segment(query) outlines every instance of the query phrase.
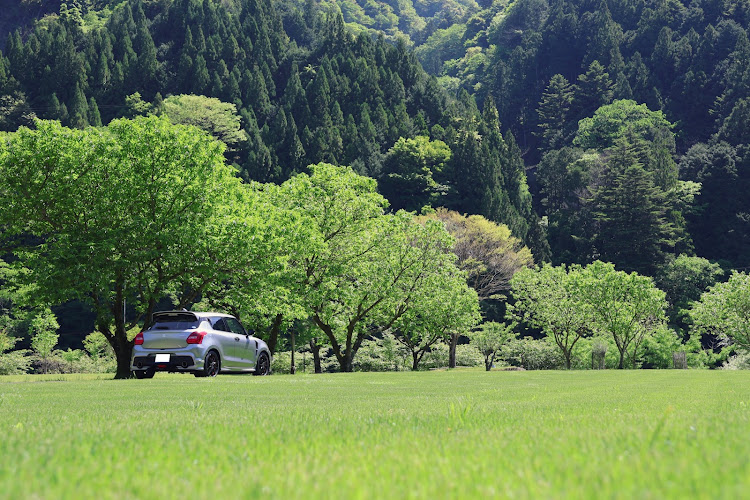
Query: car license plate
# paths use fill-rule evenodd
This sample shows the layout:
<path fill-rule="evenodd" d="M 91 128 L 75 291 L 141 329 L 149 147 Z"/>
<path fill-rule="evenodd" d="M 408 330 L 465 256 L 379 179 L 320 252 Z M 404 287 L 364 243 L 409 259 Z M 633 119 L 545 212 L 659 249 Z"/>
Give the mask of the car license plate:
<path fill-rule="evenodd" d="M 170 360 L 170 354 L 156 354 L 155 357 L 155 362 L 158 363 L 168 363 Z"/>

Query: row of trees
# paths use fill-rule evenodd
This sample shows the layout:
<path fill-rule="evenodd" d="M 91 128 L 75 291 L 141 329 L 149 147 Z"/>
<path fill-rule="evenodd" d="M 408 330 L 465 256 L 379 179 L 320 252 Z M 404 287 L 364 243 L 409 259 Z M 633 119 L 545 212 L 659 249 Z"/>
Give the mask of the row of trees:
<path fill-rule="evenodd" d="M 485 355 L 488 368 L 499 346 L 510 338 L 509 327 L 491 322 L 470 334 L 479 319 L 479 303 L 497 303 L 510 289 L 512 306 L 506 317 L 543 331 L 559 348 L 569 368 L 576 343 L 587 337 L 609 337 L 618 350 L 620 369 L 629 359 L 634 367 L 643 343 L 656 337 L 677 349 L 684 340 L 695 343 L 703 330 L 745 347 L 747 317 L 742 274 L 735 274 L 727 285 L 717 285 L 689 314 L 695 330 L 683 339 L 666 329 L 666 317 L 687 324 L 685 310 L 720 275 L 716 266 L 701 266 L 696 257 L 676 259 L 671 276 L 660 282 L 661 292 L 648 277 L 616 270 L 612 264 L 531 269 L 532 255 L 507 229 L 478 216 L 467 217 L 443 209 L 417 218 L 410 212 L 387 212 L 387 200 L 377 192 L 375 181 L 346 168 L 321 163 L 281 184 L 243 183 L 224 162 L 224 145 L 193 126 L 173 125 L 167 118 L 155 116 L 113 121 L 108 128 L 73 130 L 54 122 L 37 122 L 35 130 L 23 128 L 5 138 L 0 149 L 0 192 L 7 203 L 1 221 L 4 247 L 15 252 L 12 266 L 4 266 L 5 284 L 17 306 L 58 304 L 74 299 L 88 304 L 97 314 L 97 328 L 115 350 L 119 377 L 128 376 L 132 328 L 147 320 L 164 297 L 171 297 L 178 308 L 192 304 L 231 311 L 248 323 L 265 327 L 267 342 L 275 351 L 282 332 L 296 331 L 318 359 L 321 347 L 331 350 L 342 371 L 352 371 L 354 358 L 365 340 L 391 331 L 410 351 L 413 369 L 438 341 L 448 340 L 452 366 L 460 335 L 468 334 Z M 126 321 L 125 302 L 136 308 L 139 317 Z"/>
<path fill-rule="evenodd" d="M 335 354 L 343 371 L 351 371 L 353 358 L 366 336 L 391 328 L 416 339 L 440 329 L 442 333 L 467 331 L 479 320 L 478 301 L 450 250 L 452 239 L 440 222 L 432 220 L 417 222 L 409 212 L 385 213 L 387 201 L 377 193 L 375 180 L 357 175 L 350 168 L 319 164 L 281 185 L 243 184 L 223 161 L 223 145 L 194 127 L 173 125 L 165 118 L 153 117 L 114 121 L 105 129 L 70 130 L 55 122 L 37 122 L 35 130 L 23 128 L 7 137 L 0 150 L 0 191 L 8 203 L 1 220 L 4 242 L 15 251 L 15 265 L 26 268 L 9 287 L 29 287 L 26 297 L 43 304 L 57 304 L 74 299 L 87 303 L 97 314 L 97 329 L 108 339 L 117 357 L 117 377 L 129 377 L 130 340 L 124 310 L 126 301 L 140 313 L 135 323 L 148 321 L 160 299 L 170 295 L 179 308 L 200 299 L 233 312 L 245 320 L 269 323 L 268 343 L 274 350 L 279 331 L 295 319 L 310 318 Z"/>

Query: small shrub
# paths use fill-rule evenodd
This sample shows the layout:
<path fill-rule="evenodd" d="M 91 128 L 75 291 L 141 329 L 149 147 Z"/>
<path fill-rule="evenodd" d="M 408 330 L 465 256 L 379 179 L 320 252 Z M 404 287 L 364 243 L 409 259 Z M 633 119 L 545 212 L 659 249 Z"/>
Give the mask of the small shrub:
<path fill-rule="evenodd" d="M 498 358 L 513 366 L 521 367 L 528 370 L 558 369 L 562 369 L 565 365 L 563 357 L 559 349 L 545 338 L 545 339 L 536 340 L 529 337 L 524 337 L 520 339 L 514 339 L 503 347 Z"/>
<path fill-rule="evenodd" d="M 745 351 L 741 351 L 731 357 L 722 365 L 721 369 L 726 370 L 746 370 L 750 369 L 750 352 Z"/>
<path fill-rule="evenodd" d="M 114 373 L 116 370 L 116 359 L 113 349 L 103 334 L 99 331 L 88 334 L 84 339 L 83 344 L 85 349 L 88 353 L 88 356 L 82 356 L 78 362 L 82 372 L 93 373 Z"/>
<path fill-rule="evenodd" d="M 18 339 L 9 335 L 6 331 L 0 328 L 0 375 L 22 374 L 28 372 L 32 359 L 27 356 L 28 350 L 10 350 L 17 344 Z"/>
<path fill-rule="evenodd" d="M 420 364 L 420 369 L 434 369 L 447 368 L 449 359 L 449 347 L 444 343 L 437 343 L 430 348 L 432 349 L 425 354 Z"/>
<path fill-rule="evenodd" d="M 272 373 L 277 374 L 289 374 L 291 369 L 291 351 L 279 351 L 274 354 L 272 358 L 271 369 Z"/>
<path fill-rule="evenodd" d="M 22 350 L 18 350 L 0 353 L 0 375 L 9 375 L 24 374 L 28 372 L 31 366 L 32 358 L 28 356 L 29 350 L 23 349 Z"/>
<path fill-rule="evenodd" d="M 645 337 L 639 357 L 643 362 L 643 367 L 665 369 L 672 368 L 673 362 L 673 353 L 680 350 L 684 350 L 679 336 L 672 330 L 665 325 L 661 325 L 649 336 Z"/>
<path fill-rule="evenodd" d="M 459 344 L 456 349 L 456 365 L 468 367 L 483 366 L 484 364 L 484 359 L 482 353 L 475 347 L 470 344 Z"/>
<path fill-rule="evenodd" d="M 389 371 L 400 371 L 410 369 L 411 358 L 409 352 L 399 343 L 395 339 L 391 334 L 386 333 L 380 338 L 373 338 L 363 341 L 363 342 L 356 355 L 353 363 L 355 371 L 374 371 L 378 372 Z"/>

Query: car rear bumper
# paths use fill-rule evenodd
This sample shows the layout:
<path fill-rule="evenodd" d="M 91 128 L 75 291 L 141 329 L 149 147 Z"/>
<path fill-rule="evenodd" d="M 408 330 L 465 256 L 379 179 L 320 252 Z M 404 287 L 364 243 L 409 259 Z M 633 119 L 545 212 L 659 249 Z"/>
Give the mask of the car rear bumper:
<path fill-rule="evenodd" d="M 204 359 L 202 350 L 197 352 L 191 349 L 171 351 L 166 352 L 162 351 L 154 352 L 153 350 L 137 349 L 137 345 L 133 352 L 131 359 L 131 371 L 140 370 L 148 370 L 178 372 L 182 371 L 187 372 L 195 372 L 203 369 L 204 363 Z M 156 354 L 169 354 L 169 361 L 156 361 Z"/>

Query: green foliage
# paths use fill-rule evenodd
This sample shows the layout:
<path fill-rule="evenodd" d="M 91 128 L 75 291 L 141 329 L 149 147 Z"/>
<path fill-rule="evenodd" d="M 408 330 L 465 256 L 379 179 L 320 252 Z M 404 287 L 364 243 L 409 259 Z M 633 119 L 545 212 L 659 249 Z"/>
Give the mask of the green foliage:
<path fill-rule="evenodd" d="M 690 314 L 695 328 L 699 331 L 712 334 L 745 350 L 750 349 L 750 275 L 734 271 L 728 281 L 714 285 L 701 295 L 700 300 L 693 305 Z"/>
<path fill-rule="evenodd" d="M 441 224 L 431 221 L 419 225 L 409 213 L 383 214 L 387 201 L 375 191 L 375 180 L 355 174 L 350 168 L 318 163 L 309 167 L 311 174 L 299 174 L 280 186 L 255 187 L 244 191 L 247 196 L 233 213 L 248 223 L 236 226 L 233 246 L 242 241 L 248 246 L 237 253 L 241 258 L 234 262 L 227 279 L 205 289 L 206 301 L 268 326 L 267 339 L 273 351 L 276 347 L 279 333 L 295 319 L 310 318 L 322 337 L 328 341 L 342 371 L 353 371 L 355 355 L 367 338 L 393 328 L 410 337 L 429 340 L 414 340 L 420 354 L 449 331 L 471 329 L 478 314 L 477 296 L 467 287 L 464 275 L 455 267 L 453 255 L 447 251 L 452 240 Z M 311 331 L 304 338 L 314 337 Z"/>
<path fill-rule="evenodd" d="M 579 340 L 593 333 L 592 326 L 595 320 L 593 311 L 582 293 L 582 269 L 578 266 L 571 266 L 568 270 L 564 266 L 554 267 L 547 264 L 537 269 L 523 269 L 516 273 L 511 281 L 514 303 L 509 308 L 509 316 L 542 330 L 550 341 L 559 348 L 564 359 L 566 368 L 570 369 L 575 347 Z"/>
<path fill-rule="evenodd" d="M 516 337 L 511 325 L 494 322 L 485 322 L 468 335 L 473 346 L 484 356 L 484 360 L 486 371 L 490 371 L 494 363 L 495 357 L 505 344 Z"/>
<path fill-rule="evenodd" d="M 458 266 L 467 273 L 468 284 L 475 290 L 480 300 L 502 299 L 510 286 L 510 280 L 514 273 L 520 269 L 533 264 L 533 257 L 529 249 L 521 244 L 518 238 L 513 237 L 509 228 L 503 224 L 496 224 L 479 215 L 466 216 L 442 208 L 423 217 L 427 219 L 434 219 L 441 222 L 454 239 L 452 250 L 457 257 Z"/>
<path fill-rule="evenodd" d="M 35 286 L 35 299 L 41 302 L 61 303 L 75 298 L 89 304 L 97 314 L 97 328 L 107 336 L 118 357 L 118 377 L 128 376 L 130 344 L 121 312 L 125 299 L 148 317 L 157 300 L 169 292 L 188 292 L 181 297 L 186 301 L 204 285 L 219 278 L 221 271 L 215 263 L 228 261 L 219 244 L 222 232 L 210 229 L 224 224 L 222 207 L 228 206 L 239 182 L 223 161 L 223 146 L 192 127 L 172 125 L 164 118 L 144 117 L 134 120 L 115 120 L 104 130 L 88 129 L 84 131 L 67 129 L 54 122 L 37 122 L 36 130 L 20 129 L 4 145 L 0 160 L 3 181 L 0 190 L 8 201 L 8 209 L 2 213 L 9 234 L 30 234 L 44 239 L 17 249 L 16 253 L 32 271 L 28 277 Z M 46 169 L 40 172 L 37 167 L 40 158 L 45 158 Z M 219 198 L 205 195 L 218 190 L 227 194 Z"/>
<path fill-rule="evenodd" d="M 553 343 L 546 338 L 537 340 L 529 337 L 524 337 L 511 341 L 504 345 L 500 352 L 499 359 L 503 361 L 512 367 L 522 368 L 526 370 L 557 370 L 565 367 L 565 360 L 559 348 Z"/>
<path fill-rule="evenodd" d="M 169 118 L 172 123 L 196 126 L 227 145 L 230 150 L 237 150 L 243 142 L 248 140 L 246 132 L 241 129 L 241 122 L 234 104 L 222 102 L 219 99 L 193 95 L 178 95 L 169 97 L 163 101 L 163 111 Z"/>
<path fill-rule="evenodd" d="M 88 361 L 93 365 L 89 368 L 80 369 L 80 371 L 87 372 L 92 371 L 98 373 L 110 372 L 114 373 L 116 366 L 115 354 L 110 344 L 105 336 L 100 332 L 93 332 L 84 337 L 83 344 L 88 356 L 81 356 L 78 360 L 84 362 Z"/>
<path fill-rule="evenodd" d="M 683 347 L 680 336 L 665 325 L 661 325 L 644 339 L 642 350 L 642 365 L 651 368 L 656 368 L 665 369 L 674 367 L 673 354 L 676 352 L 685 352 L 685 347 Z"/>
<path fill-rule="evenodd" d="M 722 370 L 750 370 L 750 353 L 743 352 L 733 356 L 726 361 L 722 366 Z"/>
<path fill-rule="evenodd" d="M 26 355 L 30 351 L 26 350 L 12 350 L 19 339 L 9 336 L 5 328 L 0 327 L 0 375 L 10 375 L 26 373 L 30 366 L 32 359 Z"/>
<path fill-rule="evenodd" d="M 702 293 L 717 282 L 724 274 L 720 266 L 703 258 L 681 255 L 664 266 L 660 275 L 656 279 L 657 286 L 666 293 L 666 298 L 669 304 L 668 313 L 671 322 L 685 326 L 688 320 L 688 310 L 693 302 L 699 299 Z"/>
<path fill-rule="evenodd" d="M 599 335 L 612 338 L 619 353 L 618 368 L 623 369 L 627 354 L 630 358 L 635 369 L 638 352 L 645 338 L 659 329 L 664 320 L 664 311 L 667 305 L 664 292 L 655 287 L 651 278 L 633 273 L 615 270 L 614 265 L 597 261 L 582 269 L 576 284 L 580 296 L 593 313 L 591 317 L 591 328 Z"/>
<path fill-rule="evenodd" d="M 631 100 L 616 100 L 611 104 L 597 108 L 593 116 L 580 120 L 574 143 L 582 148 L 603 151 L 616 145 L 618 141 L 624 139 L 634 146 L 634 152 L 638 161 L 648 171 L 654 175 L 654 183 L 663 189 L 673 188 L 677 180 L 677 166 L 671 156 L 675 150 L 674 135 L 672 131 L 673 125 L 666 119 L 661 111 L 652 111 L 644 104 L 639 105 Z"/>
<path fill-rule="evenodd" d="M 0 353 L 0 375 L 15 375 L 24 374 L 28 372 L 31 366 L 32 361 L 32 357 L 26 355 L 31 351 L 22 349 Z"/>
<path fill-rule="evenodd" d="M 387 154 L 384 161 L 382 176 L 379 181 L 379 190 L 389 201 L 393 210 L 404 209 L 408 211 L 418 211 L 425 206 L 439 206 L 447 191 L 447 186 L 440 184 L 437 179 L 444 179 L 446 166 L 451 157 L 451 151 L 443 141 L 430 141 L 429 137 L 421 136 L 411 139 L 400 138 Z"/>
<path fill-rule="evenodd" d="M 399 343 L 394 335 L 386 331 L 381 338 L 374 338 L 363 341 L 362 345 L 358 351 L 354 366 L 354 371 L 400 371 L 407 370 L 412 368 L 412 360 L 411 352 L 408 351 L 403 344 Z"/>
<path fill-rule="evenodd" d="M 643 105 L 637 105 L 632 101 L 620 100 L 598 109 L 594 116 L 580 121 L 574 143 L 587 149 L 583 150 L 566 147 L 546 153 L 538 168 L 544 207 L 548 216 L 550 243 L 557 262 L 572 262 L 586 263 L 596 258 L 612 262 L 624 269 L 652 275 L 675 254 L 692 252 L 692 240 L 687 231 L 686 217 L 693 213 L 700 187 L 696 182 L 677 181 L 677 167 L 672 157 L 675 142 L 671 126 L 660 112 L 651 112 Z"/>
<path fill-rule="evenodd" d="M 593 113 L 595 118 L 598 116 L 594 113 L 602 107 L 611 103 L 613 94 L 612 89 L 612 83 L 609 75 L 599 61 L 595 60 L 589 66 L 587 72 L 579 76 L 575 88 L 575 95 L 576 107 L 578 111 L 578 116 L 585 118 L 590 117 Z M 580 123 L 579 130 L 582 125 Z"/>
<path fill-rule="evenodd" d="M 663 191 L 654 184 L 654 176 L 643 168 L 632 144 L 620 140 L 609 151 L 607 161 L 600 187 L 595 188 L 591 202 L 595 229 L 593 240 L 595 247 L 602 259 L 615 263 L 624 269 L 651 275 L 666 258 L 667 252 L 674 247 L 674 227 L 667 219 L 668 203 Z"/>
<path fill-rule="evenodd" d="M 556 74 L 551 79 L 543 95 L 537 111 L 539 118 L 540 137 L 542 142 L 540 147 L 545 150 L 557 149 L 563 146 L 569 138 L 568 117 L 574 97 L 574 89 L 563 75 Z"/>
<path fill-rule="evenodd" d="M 395 339 L 405 346 L 412 356 L 412 369 L 417 370 L 422 357 L 438 342 L 447 338 L 454 339 L 469 332 L 480 320 L 478 298 L 476 292 L 467 285 L 465 274 L 452 266 L 446 266 L 446 269 L 430 270 L 432 275 L 427 277 L 421 284 L 422 289 L 419 294 L 415 294 L 409 310 L 402 314 L 394 323 Z"/>
<path fill-rule="evenodd" d="M 681 175 L 688 180 L 701 183 L 701 190 L 695 201 L 696 210 L 685 214 L 694 241 L 697 254 L 711 259 L 727 261 L 727 265 L 740 268 L 750 265 L 750 233 L 747 229 L 748 221 L 745 214 L 749 213 L 748 199 L 744 194 L 750 185 L 750 156 L 747 148 L 733 146 L 725 142 L 713 142 L 709 144 L 700 143 L 693 145 L 682 157 L 680 163 Z"/>
<path fill-rule="evenodd" d="M 31 321 L 30 328 L 30 332 L 32 336 L 31 345 L 34 352 L 40 361 L 43 373 L 47 373 L 49 370 L 48 361 L 51 354 L 59 339 L 59 335 L 57 332 L 59 325 L 55 316 L 48 308 L 34 317 Z"/>

